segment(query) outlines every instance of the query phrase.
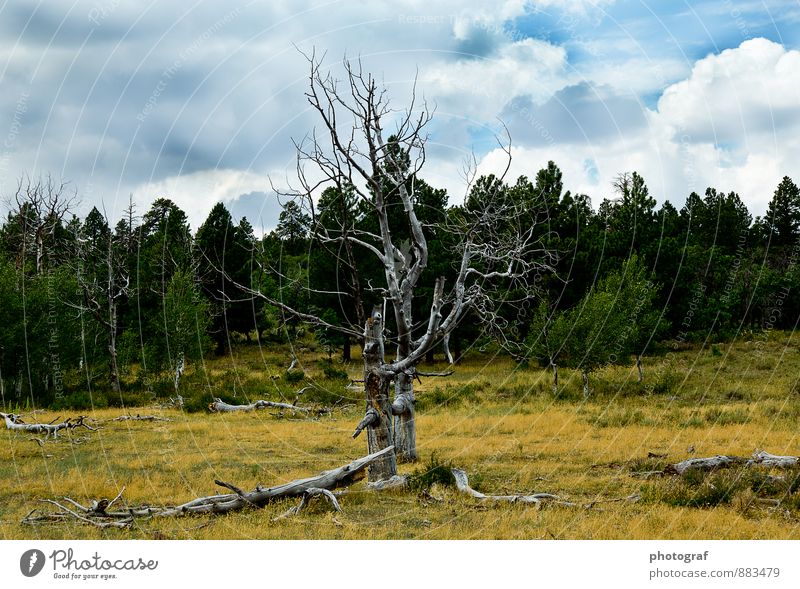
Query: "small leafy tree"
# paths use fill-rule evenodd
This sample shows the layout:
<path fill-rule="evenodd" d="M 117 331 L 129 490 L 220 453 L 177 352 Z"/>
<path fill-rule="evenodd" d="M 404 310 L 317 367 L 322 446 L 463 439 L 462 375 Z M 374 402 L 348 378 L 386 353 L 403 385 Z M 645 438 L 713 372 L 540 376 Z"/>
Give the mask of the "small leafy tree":
<path fill-rule="evenodd" d="M 640 354 L 644 342 L 648 341 L 659 323 L 659 315 L 652 305 L 658 290 L 649 278 L 647 271 L 634 254 L 628 259 L 620 270 L 612 271 L 587 293 L 577 306 L 557 316 L 552 323 L 551 331 L 553 340 L 561 344 L 560 351 L 567 365 L 582 370 L 584 398 L 589 396 L 589 374 L 603 365 L 630 362 L 632 354 Z"/>
<path fill-rule="evenodd" d="M 161 366 L 166 367 L 172 372 L 174 388 L 179 389 L 180 379 L 184 372 L 186 360 L 199 360 L 210 343 L 208 332 L 211 324 L 208 301 L 201 295 L 199 287 L 194 283 L 192 272 L 178 269 L 171 277 L 163 303 L 163 314 L 159 325 L 160 339 L 159 353 L 162 360 Z"/>

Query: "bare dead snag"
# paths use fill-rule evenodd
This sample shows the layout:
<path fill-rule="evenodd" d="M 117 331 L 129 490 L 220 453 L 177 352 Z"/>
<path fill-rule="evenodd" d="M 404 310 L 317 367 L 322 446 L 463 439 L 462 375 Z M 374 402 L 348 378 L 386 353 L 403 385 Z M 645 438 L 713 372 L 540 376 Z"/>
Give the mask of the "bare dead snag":
<path fill-rule="evenodd" d="M 330 490 L 349 485 L 362 478 L 367 467 L 394 451 L 394 447 L 390 446 L 381 451 L 358 459 L 336 469 L 322 472 L 318 475 L 269 488 L 258 486 L 252 492 L 245 492 L 233 484 L 221 481 L 215 483 L 233 491 L 233 493 L 201 497 L 173 507 L 153 507 L 147 506 L 110 511 L 110 507 L 121 498 L 121 491 L 113 501 L 102 500 L 93 502 L 91 507 L 86 507 L 71 499 L 65 498 L 77 511 L 52 500 L 42 501 L 58 507 L 58 512 L 34 516 L 32 512 L 21 521 L 25 524 L 59 523 L 73 519 L 101 527 L 127 527 L 136 518 L 173 517 L 194 514 L 219 514 L 235 512 L 247 508 L 261 508 L 275 500 L 296 497 L 305 497 L 305 503 L 313 496 L 322 495 L 340 512 L 340 507 Z M 302 502 L 297 511 L 306 505 Z"/>
<path fill-rule="evenodd" d="M 550 502 L 561 505 L 570 506 L 575 506 L 576 504 L 560 500 L 558 496 L 547 493 L 541 493 L 526 495 L 486 495 L 477 491 L 470 487 L 466 472 L 460 469 L 454 468 L 451 471 L 454 477 L 457 489 L 461 493 L 482 501 L 534 504 L 538 505 L 546 502 Z"/>
<path fill-rule="evenodd" d="M 429 306 L 420 313 L 414 310 L 429 262 L 429 232 L 419 211 L 419 196 L 424 185 L 419 176 L 425 163 L 431 110 L 413 94 L 408 108 L 399 110 L 390 106 L 387 91 L 374 76 L 363 70 L 361 62 L 344 61 L 345 79 L 338 80 L 323 70 L 322 60 L 313 53 L 307 57 L 310 68 L 306 99 L 321 123 L 321 131 L 296 144 L 299 187 L 278 194 L 301 201 L 311 214 L 313 241 L 335 254 L 351 278 L 348 292 L 334 293 L 352 297 L 358 324 L 335 325 L 319 315 L 295 309 L 265 293 L 231 281 L 237 288 L 274 306 L 285 315 L 363 342 L 366 411 L 373 407 L 379 418 L 364 425 L 370 453 L 394 444 L 397 454 L 370 466 L 370 480 L 388 479 L 396 473 L 396 460 L 411 461 L 417 460 L 413 372 L 433 349 L 443 344 L 446 357 L 453 363 L 448 344 L 451 333 L 469 316 L 477 317 L 507 348 L 513 344 L 508 321 L 499 309 L 536 296 L 541 288 L 535 277 L 552 270 L 559 256 L 548 246 L 548 231 L 541 229 L 548 212 L 546 203 L 505 198 L 506 191 L 481 187 L 456 216 L 444 215 L 445 221 L 438 226 L 452 237 L 451 259 L 455 274 L 446 284 L 443 276 L 435 277 Z M 327 224 L 317 220 L 315 195 L 329 189 L 363 204 L 372 222 L 372 230 L 356 226 L 349 213 Z M 350 249 L 362 249 L 383 272 L 379 284 L 359 280 Z M 384 302 L 378 329 L 362 312 L 363 289 L 379 292 Z M 390 230 L 396 212 L 402 216 L 410 232 L 403 244 Z M 511 164 L 511 137 L 497 143 L 506 156 L 505 169 L 494 179 L 500 187 Z M 384 326 L 391 325 L 395 358 L 384 356 Z M 464 171 L 471 186 L 477 169 L 477 162 Z M 516 303 L 509 301 L 504 292 L 520 293 Z M 313 180 L 306 172 L 306 165 L 314 168 Z M 390 385 L 394 384 L 394 404 L 391 400 Z"/>
<path fill-rule="evenodd" d="M 214 402 L 208 405 L 211 412 L 218 412 L 222 413 L 243 411 L 246 412 L 269 408 L 273 408 L 284 409 L 297 412 L 309 413 L 309 409 L 286 403 L 266 401 L 267 400 L 258 400 L 250 404 L 234 405 L 223 402 L 220 398 L 215 398 Z"/>

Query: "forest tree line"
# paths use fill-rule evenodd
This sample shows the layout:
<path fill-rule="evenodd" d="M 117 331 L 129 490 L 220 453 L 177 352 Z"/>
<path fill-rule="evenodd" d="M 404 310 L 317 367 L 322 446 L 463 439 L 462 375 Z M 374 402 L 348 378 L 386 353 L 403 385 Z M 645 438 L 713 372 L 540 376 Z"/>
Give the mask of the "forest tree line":
<path fill-rule="evenodd" d="M 47 405 L 64 395 L 64 389 L 93 387 L 118 393 L 127 385 L 147 391 L 180 390 L 184 367 L 208 354 L 225 355 L 237 340 L 285 341 L 309 326 L 254 293 L 325 320 L 312 327 L 319 342 L 348 362 L 359 341 L 326 328 L 324 324 L 350 326 L 360 333 L 371 309 L 382 304 L 385 294 L 379 287 L 383 273 L 356 237 L 380 232 L 367 204 L 345 187 L 327 188 L 315 202 L 285 201 L 276 229 L 258 239 L 246 217 L 237 222 L 222 203 L 216 204 L 197 232 L 191 232 L 186 213 L 168 198 L 159 198 L 141 215 L 132 204 L 115 224 L 95 207 L 83 218 L 76 217 L 77 197 L 70 187 L 49 177 L 20 180 L 0 234 L 0 391 L 5 403 Z M 658 208 L 642 176 L 635 172 L 618 175 L 612 196 L 593 208 L 589 196 L 564 190 L 561 170 L 551 161 L 531 179 L 523 175 L 512 183 L 490 175 L 475 180 L 463 204 L 450 205 L 447 192 L 414 177 L 409 188 L 430 249 L 413 307 L 427 313 L 438 276 L 452 281 L 458 270 L 451 255 L 453 230 L 477 212 L 512 203 L 524 213 L 491 229 L 499 234 L 521 228 L 532 231 L 546 252 L 552 269 L 535 275 L 537 294 L 515 292 L 514 283 L 493 285 L 496 303 L 471 312 L 493 315 L 491 334 L 481 328 L 481 317 L 463 321 L 449 339 L 455 362 L 472 345 L 499 345 L 520 360 L 536 359 L 557 373 L 558 365 L 582 369 L 586 381 L 591 370 L 606 364 L 636 362 L 646 350 L 664 339 L 678 342 L 795 327 L 800 316 L 800 189 L 786 176 L 775 189 L 765 216 L 754 218 L 738 194 L 709 188 L 701 195 L 692 192 L 679 210 L 667 200 Z M 399 201 L 388 206 L 391 235 L 400 248 L 412 240 L 407 218 Z M 125 377 L 135 367 L 135 386 Z M 330 239 L 346 233 L 350 239 Z"/>

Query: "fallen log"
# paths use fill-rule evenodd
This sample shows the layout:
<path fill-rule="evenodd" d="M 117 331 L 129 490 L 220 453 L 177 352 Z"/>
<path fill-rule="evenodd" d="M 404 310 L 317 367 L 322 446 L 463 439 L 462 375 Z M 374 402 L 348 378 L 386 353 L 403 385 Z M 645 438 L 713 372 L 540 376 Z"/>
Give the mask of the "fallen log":
<path fill-rule="evenodd" d="M 573 503 L 562 501 L 558 496 L 547 493 L 541 493 L 526 495 L 486 495 L 475 490 L 469 486 L 468 476 L 465 471 L 457 468 L 452 468 L 451 471 L 455 480 L 456 487 L 461 493 L 482 501 L 493 502 L 523 503 L 532 504 L 541 504 L 545 502 L 551 502 L 562 505 L 575 506 Z"/>
<path fill-rule="evenodd" d="M 762 450 L 754 452 L 752 461 L 756 464 L 773 467 L 786 468 L 799 465 L 800 458 L 795 456 L 780 456 L 771 454 Z"/>
<path fill-rule="evenodd" d="M 71 430 L 79 427 L 83 427 L 91 431 L 97 430 L 85 423 L 86 416 L 80 416 L 76 418 L 68 418 L 64 421 L 57 424 L 53 423 L 45 424 L 38 423 L 30 424 L 24 422 L 18 414 L 12 414 L 0 413 L 5 422 L 7 429 L 14 431 L 20 431 L 33 434 L 45 434 L 45 440 L 51 437 L 56 438 L 59 431 L 66 429 Z"/>
<path fill-rule="evenodd" d="M 782 456 L 774 455 L 762 450 L 757 450 L 750 458 L 737 456 L 718 455 L 710 457 L 689 459 L 673 464 L 667 465 L 664 471 L 665 474 L 676 474 L 681 475 L 691 470 L 710 471 L 738 466 L 750 467 L 758 465 L 771 467 L 786 468 L 800 464 L 800 457 L 792 456 Z"/>
<path fill-rule="evenodd" d="M 263 400 L 258 400 L 250 404 L 238 405 L 229 404 L 216 397 L 213 402 L 209 405 L 209 410 L 213 412 L 235 412 L 242 411 L 246 412 L 256 410 L 268 408 L 276 408 L 308 413 L 309 409 L 286 403 L 274 402 Z"/>
<path fill-rule="evenodd" d="M 673 464 L 667 465 L 665 472 L 669 474 L 676 474 L 681 475 L 689 471 L 699 470 L 700 471 L 711 471 L 725 468 L 729 468 L 736 465 L 744 465 L 748 463 L 748 459 L 744 457 L 717 455 L 716 456 L 701 458 L 692 458 Z"/>
<path fill-rule="evenodd" d="M 153 422 L 157 421 L 162 422 L 168 422 L 172 419 L 153 415 L 143 415 L 137 414 L 135 415 L 124 415 L 108 419 L 104 422 L 112 422 L 135 421 L 144 421 Z"/>
<path fill-rule="evenodd" d="M 41 500 L 59 508 L 59 512 L 33 516 L 33 512 L 21 521 L 26 524 L 57 523 L 73 519 L 102 527 L 124 527 L 129 525 L 137 518 L 170 517 L 207 513 L 224 514 L 248 508 L 260 508 L 278 499 L 301 497 L 305 498 L 294 512 L 299 511 L 312 496 L 323 495 L 336 508 L 338 504 L 330 490 L 349 485 L 364 477 L 366 468 L 389 452 L 394 452 L 394 445 L 356 460 L 348 464 L 312 477 L 292 481 L 275 487 L 265 488 L 259 485 L 252 492 L 245 492 L 233 484 L 218 480 L 214 483 L 234 492 L 201 497 L 173 507 L 153 507 L 147 506 L 121 509 L 117 511 L 108 510 L 121 496 L 121 491 L 113 501 L 102 500 L 93 503 L 91 507 L 86 507 L 70 498 L 64 498 L 74 509 L 51 500 Z"/>

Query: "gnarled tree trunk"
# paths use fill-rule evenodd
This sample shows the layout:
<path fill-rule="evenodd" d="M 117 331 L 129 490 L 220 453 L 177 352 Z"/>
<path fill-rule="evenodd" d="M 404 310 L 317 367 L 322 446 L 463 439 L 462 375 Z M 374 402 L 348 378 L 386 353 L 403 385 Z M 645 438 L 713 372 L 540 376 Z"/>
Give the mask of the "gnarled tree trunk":
<path fill-rule="evenodd" d="M 372 455 L 394 445 L 391 402 L 389 395 L 389 387 L 393 376 L 385 374 L 382 368 L 384 358 L 383 319 L 380 308 L 376 306 L 367 322 L 365 331 L 364 362 L 364 376 L 366 400 L 366 415 L 362 423 L 367 427 L 368 453 Z M 370 482 L 388 479 L 397 474 L 396 458 L 394 452 L 387 452 L 369 465 L 368 476 Z"/>
<path fill-rule="evenodd" d="M 415 400 L 412 377 L 405 373 L 399 373 L 395 380 L 395 397 L 392 406 L 392 410 L 395 416 L 394 421 L 395 443 L 397 458 L 403 462 L 413 462 L 417 460 L 416 441 Z"/>

